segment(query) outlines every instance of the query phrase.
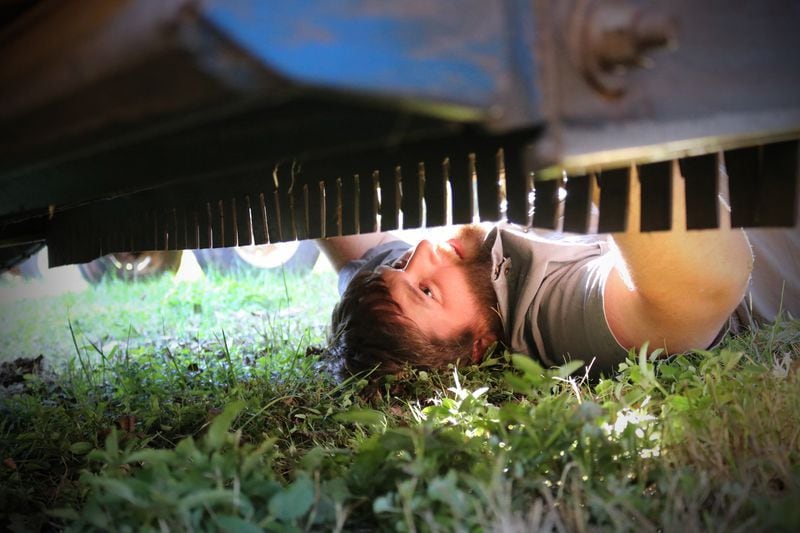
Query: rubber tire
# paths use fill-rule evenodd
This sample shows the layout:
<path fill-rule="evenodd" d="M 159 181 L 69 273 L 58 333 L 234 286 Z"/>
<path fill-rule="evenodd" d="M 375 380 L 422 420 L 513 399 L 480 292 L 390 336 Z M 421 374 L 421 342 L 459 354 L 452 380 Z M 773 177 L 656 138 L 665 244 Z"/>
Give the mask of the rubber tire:
<path fill-rule="evenodd" d="M 38 242 L 10 247 L 0 247 L 0 274 L 8 270 L 25 278 L 41 277 L 41 273 L 37 264 L 37 254 L 41 251 L 44 246 L 44 242 Z"/>
<path fill-rule="evenodd" d="M 129 254 L 111 254 L 94 260 L 88 263 L 78 265 L 81 274 L 86 281 L 93 284 L 99 283 L 104 279 L 120 279 L 130 281 L 151 279 L 167 273 L 175 273 L 179 269 L 183 251 L 154 251 Z M 136 261 L 145 259 L 149 258 L 152 264 L 147 266 L 141 272 L 133 273 L 117 266 L 117 262 L 125 263 L 132 259 Z"/>
<path fill-rule="evenodd" d="M 37 279 L 42 278 L 42 273 L 39 267 L 39 255 L 42 251 L 39 251 L 28 258 L 16 266 L 23 279 Z"/>
<path fill-rule="evenodd" d="M 320 255 L 318 247 L 311 241 L 301 241 L 293 255 L 280 265 L 270 268 L 256 266 L 244 260 L 234 248 L 202 249 L 194 250 L 195 257 L 202 270 L 206 273 L 212 270 L 223 273 L 232 272 L 244 273 L 262 271 L 278 271 L 283 268 L 287 273 L 304 274 L 310 272 L 314 267 Z"/>

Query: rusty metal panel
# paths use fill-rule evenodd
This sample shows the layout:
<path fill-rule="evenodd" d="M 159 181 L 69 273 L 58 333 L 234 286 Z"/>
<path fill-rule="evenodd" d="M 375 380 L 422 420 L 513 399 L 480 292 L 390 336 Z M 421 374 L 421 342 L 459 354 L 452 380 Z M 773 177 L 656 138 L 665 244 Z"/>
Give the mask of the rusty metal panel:
<path fill-rule="evenodd" d="M 637 166 L 637 172 L 640 183 L 640 203 L 641 207 L 640 220 L 640 231 L 663 231 L 671 229 L 672 223 L 672 161 L 666 161 Z"/>
<path fill-rule="evenodd" d="M 759 147 L 725 151 L 724 157 L 725 163 L 729 181 L 731 208 L 731 225 L 735 227 L 742 227 L 755 225 L 759 199 L 757 178 L 760 176 Z"/>
<path fill-rule="evenodd" d="M 323 209 L 322 198 L 320 194 L 319 182 L 310 181 L 303 184 L 304 206 L 303 208 L 307 234 L 311 238 L 320 238 L 325 236 L 326 233 L 322 223 L 325 219 Z"/>
<path fill-rule="evenodd" d="M 800 178 L 798 168 L 798 142 L 790 141 L 763 146 L 725 151 L 724 160 L 730 183 L 731 225 L 741 227 L 790 226 L 796 225 L 797 182 Z"/>
<path fill-rule="evenodd" d="M 472 204 L 472 200 L 471 177 L 466 154 L 459 154 L 448 157 L 447 162 L 448 179 L 452 190 L 452 223 L 459 224 L 471 223 L 473 211 Z"/>
<path fill-rule="evenodd" d="M 377 205 L 377 192 L 375 182 L 378 180 L 373 177 L 372 172 L 356 173 L 357 195 L 359 208 L 357 212 L 358 218 L 358 233 L 366 233 L 376 231 L 377 227 Z"/>
<path fill-rule="evenodd" d="M 232 203 L 237 246 L 246 246 L 252 244 L 252 225 L 249 210 L 247 206 L 247 200 L 245 195 L 240 194 L 232 198 Z"/>
<path fill-rule="evenodd" d="M 246 196 L 250 210 L 253 234 L 253 244 L 258 245 L 269 243 L 269 236 L 267 224 L 266 205 L 263 192 L 249 192 Z M 254 191 L 255 189 L 250 190 Z"/>
<path fill-rule="evenodd" d="M 564 212 L 563 231 L 584 234 L 589 231 L 590 213 L 594 177 L 591 175 L 578 175 L 574 176 L 569 176 L 565 185 L 566 193 Z"/>
<path fill-rule="evenodd" d="M 198 224 L 198 232 L 199 236 L 198 243 L 198 248 L 211 248 L 213 241 L 213 217 L 211 207 L 211 202 L 198 202 L 196 209 Z"/>
<path fill-rule="evenodd" d="M 504 158 L 506 185 L 507 217 L 510 222 L 525 226 L 529 226 L 530 210 L 529 196 L 532 190 L 532 181 L 525 153 L 517 147 L 505 147 L 504 152 Z"/>
<path fill-rule="evenodd" d="M 422 227 L 422 210 L 424 187 L 422 180 L 423 174 L 420 173 L 420 162 L 414 158 L 410 158 L 400 162 L 398 166 L 401 178 L 401 205 L 403 216 L 403 228 L 417 228 Z"/>
<path fill-rule="evenodd" d="M 500 201 L 499 178 L 498 149 L 488 146 L 475 154 L 475 168 L 477 180 L 478 207 L 479 217 L 481 221 L 496 221 L 500 220 Z"/>
<path fill-rule="evenodd" d="M 224 193 L 220 194 L 219 207 L 221 222 L 221 230 L 223 238 L 223 242 L 225 247 L 235 246 L 237 244 L 236 225 L 233 210 L 234 205 L 232 197 Z"/>
<path fill-rule="evenodd" d="M 269 180 L 264 179 L 264 187 L 260 192 L 260 199 L 263 203 L 263 210 L 266 216 L 266 225 L 268 232 L 268 236 L 269 242 L 281 242 L 283 239 L 283 232 L 281 226 L 279 213 L 280 207 L 277 201 L 279 196 L 276 190 Z"/>
<path fill-rule="evenodd" d="M 685 182 L 686 224 L 687 229 L 706 229 L 719 227 L 719 205 L 718 194 L 719 166 L 717 154 L 708 154 L 700 156 L 684 158 L 679 161 L 680 170 Z"/>
<path fill-rule="evenodd" d="M 425 179 L 426 219 L 426 227 L 434 227 L 446 225 L 449 206 L 447 202 L 447 180 L 444 168 L 443 158 L 434 156 L 424 167 Z"/>
<path fill-rule="evenodd" d="M 184 205 L 179 205 L 174 208 L 174 212 L 176 223 L 175 249 L 180 250 L 190 249 L 188 236 L 189 230 L 187 223 L 186 211 Z"/>
<path fill-rule="evenodd" d="M 762 173 L 758 180 L 760 187 L 760 201 L 757 219 L 757 224 L 762 227 L 793 227 L 797 222 L 797 202 L 800 178 L 800 141 L 789 141 L 764 146 L 762 154 Z"/>
<path fill-rule="evenodd" d="M 549 141 L 538 146 L 540 163 L 554 163 L 571 169 L 666 160 L 800 136 L 800 70 L 798 66 L 800 2 L 773 0 L 732 4 L 726 0 L 686 0 L 624 1 L 602 0 L 566 1 L 536 0 L 538 30 L 554 27 L 537 53 L 548 75 L 543 107 L 549 110 Z"/>
<path fill-rule="evenodd" d="M 351 174 L 345 174 L 340 181 L 341 186 L 337 191 L 337 216 L 341 221 L 341 235 L 351 235 L 357 233 L 356 229 L 359 213 L 355 184 L 355 176 Z"/>
<path fill-rule="evenodd" d="M 556 229 L 557 225 L 557 216 L 559 204 L 559 190 L 562 184 L 562 179 L 554 179 L 552 180 L 540 181 L 535 183 L 534 192 L 533 215 L 533 223 L 534 227 L 545 229 Z"/>
<path fill-rule="evenodd" d="M 380 195 L 380 227 L 381 231 L 394 230 L 399 228 L 398 215 L 399 202 L 400 200 L 398 193 L 398 177 L 393 169 L 387 170 L 380 169 L 379 173 Z"/>
<path fill-rule="evenodd" d="M 625 168 L 615 169 L 604 171 L 596 177 L 600 188 L 598 233 L 624 232 L 627 227 L 628 202 L 629 192 L 629 168 Z"/>

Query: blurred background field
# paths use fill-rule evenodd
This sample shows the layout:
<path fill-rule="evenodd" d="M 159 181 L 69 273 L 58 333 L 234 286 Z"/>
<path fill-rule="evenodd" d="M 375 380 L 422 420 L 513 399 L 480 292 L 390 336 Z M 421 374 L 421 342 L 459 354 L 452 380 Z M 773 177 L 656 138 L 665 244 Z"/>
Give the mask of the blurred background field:
<path fill-rule="evenodd" d="M 336 299 L 336 276 L 322 255 L 311 270 L 300 273 L 276 271 L 252 271 L 235 275 L 213 270 L 204 273 L 190 251 L 184 251 L 179 271 L 154 278 L 134 281 L 107 278 L 96 284 L 89 283 L 74 265 L 47 269 L 43 252 L 38 255 L 39 276 L 26 278 L 18 274 L 6 272 L 0 278 L 0 361 L 44 355 L 53 362 L 62 361 L 75 356 L 76 350 L 73 334 L 80 345 L 91 343 L 104 350 L 154 346 L 191 342 L 200 344 L 215 343 L 225 333 L 234 346 L 246 349 L 276 335 L 287 342 L 294 334 L 296 342 L 305 335 L 312 335 L 313 342 L 320 342 L 325 324 Z M 272 331 L 278 317 L 292 326 L 292 330 Z"/>

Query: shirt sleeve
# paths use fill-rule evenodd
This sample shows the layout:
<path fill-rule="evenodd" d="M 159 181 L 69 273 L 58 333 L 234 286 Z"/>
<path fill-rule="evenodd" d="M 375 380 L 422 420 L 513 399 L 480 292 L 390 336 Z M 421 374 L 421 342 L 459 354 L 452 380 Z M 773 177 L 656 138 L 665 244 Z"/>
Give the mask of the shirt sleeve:
<path fill-rule="evenodd" d="M 411 248 L 410 244 L 401 240 L 393 240 L 374 247 L 367 251 L 361 258 L 347 262 L 339 272 L 338 287 L 339 295 L 343 294 L 353 277 L 359 272 L 363 270 L 374 270 L 382 265 L 388 265 L 392 263 L 404 254 L 407 250 Z"/>
<path fill-rule="evenodd" d="M 604 287 L 610 266 L 607 256 L 594 256 L 570 263 L 555 265 L 542 282 L 539 309 L 536 318 L 545 354 L 553 359 L 552 364 L 563 364 L 565 360 L 580 359 L 589 367 L 593 375 L 614 373 L 618 364 L 626 359 L 627 351 L 617 341 L 610 329 L 604 313 Z"/>
<path fill-rule="evenodd" d="M 616 373 L 618 364 L 625 360 L 628 351 L 618 343 L 606 321 L 604 309 L 604 287 L 611 265 L 607 257 L 598 257 L 557 268 L 542 284 L 543 295 L 537 319 L 545 354 L 556 357 L 552 364 L 563 364 L 564 360 L 578 359 L 591 366 L 591 373 L 610 375 Z M 743 302 L 724 325 L 710 347 L 716 347 L 728 332 L 737 333 L 748 323 L 749 315 Z"/>

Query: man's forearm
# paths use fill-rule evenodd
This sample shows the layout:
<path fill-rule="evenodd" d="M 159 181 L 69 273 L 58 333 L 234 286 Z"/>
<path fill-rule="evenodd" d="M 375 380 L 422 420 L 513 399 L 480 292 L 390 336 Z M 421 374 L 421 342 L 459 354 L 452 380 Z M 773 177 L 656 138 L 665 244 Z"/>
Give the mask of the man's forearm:
<path fill-rule="evenodd" d="M 365 234 L 317 239 L 315 242 L 320 249 L 326 256 L 334 268 L 338 272 L 346 264 L 350 261 L 361 257 L 368 250 L 385 242 L 387 242 L 398 239 L 389 233 L 370 233 Z"/>
<path fill-rule="evenodd" d="M 740 300 L 744 292 L 752 265 L 752 255 L 744 232 L 737 229 L 723 229 L 719 230 L 676 231 L 660 233 L 614 235 L 614 241 L 619 249 L 633 288 L 644 298 L 656 305 L 669 306 L 680 300 L 693 299 L 698 303 L 700 299 L 728 307 L 733 306 Z"/>
<path fill-rule="evenodd" d="M 629 291 L 631 296 L 628 308 L 621 311 L 616 319 L 631 321 L 642 320 L 640 328 L 647 331 L 648 340 L 638 333 L 629 334 L 631 344 L 640 344 L 644 339 L 656 343 L 666 342 L 674 350 L 705 347 L 697 345 L 713 338 L 714 332 L 737 305 L 744 294 L 752 267 L 752 253 L 743 230 L 730 228 L 729 213 L 726 206 L 720 204 L 720 228 L 712 230 L 686 230 L 685 195 L 683 179 L 675 173 L 673 177 L 673 229 L 669 231 L 641 233 L 638 228 L 640 207 L 639 201 L 638 177 L 632 178 L 628 231 L 612 235 L 622 261 L 617 266 L 618 279 L 609 279 L 612 292 Z M 627 327 L 623 324 L 617 326 L 624 331 Z"/>

